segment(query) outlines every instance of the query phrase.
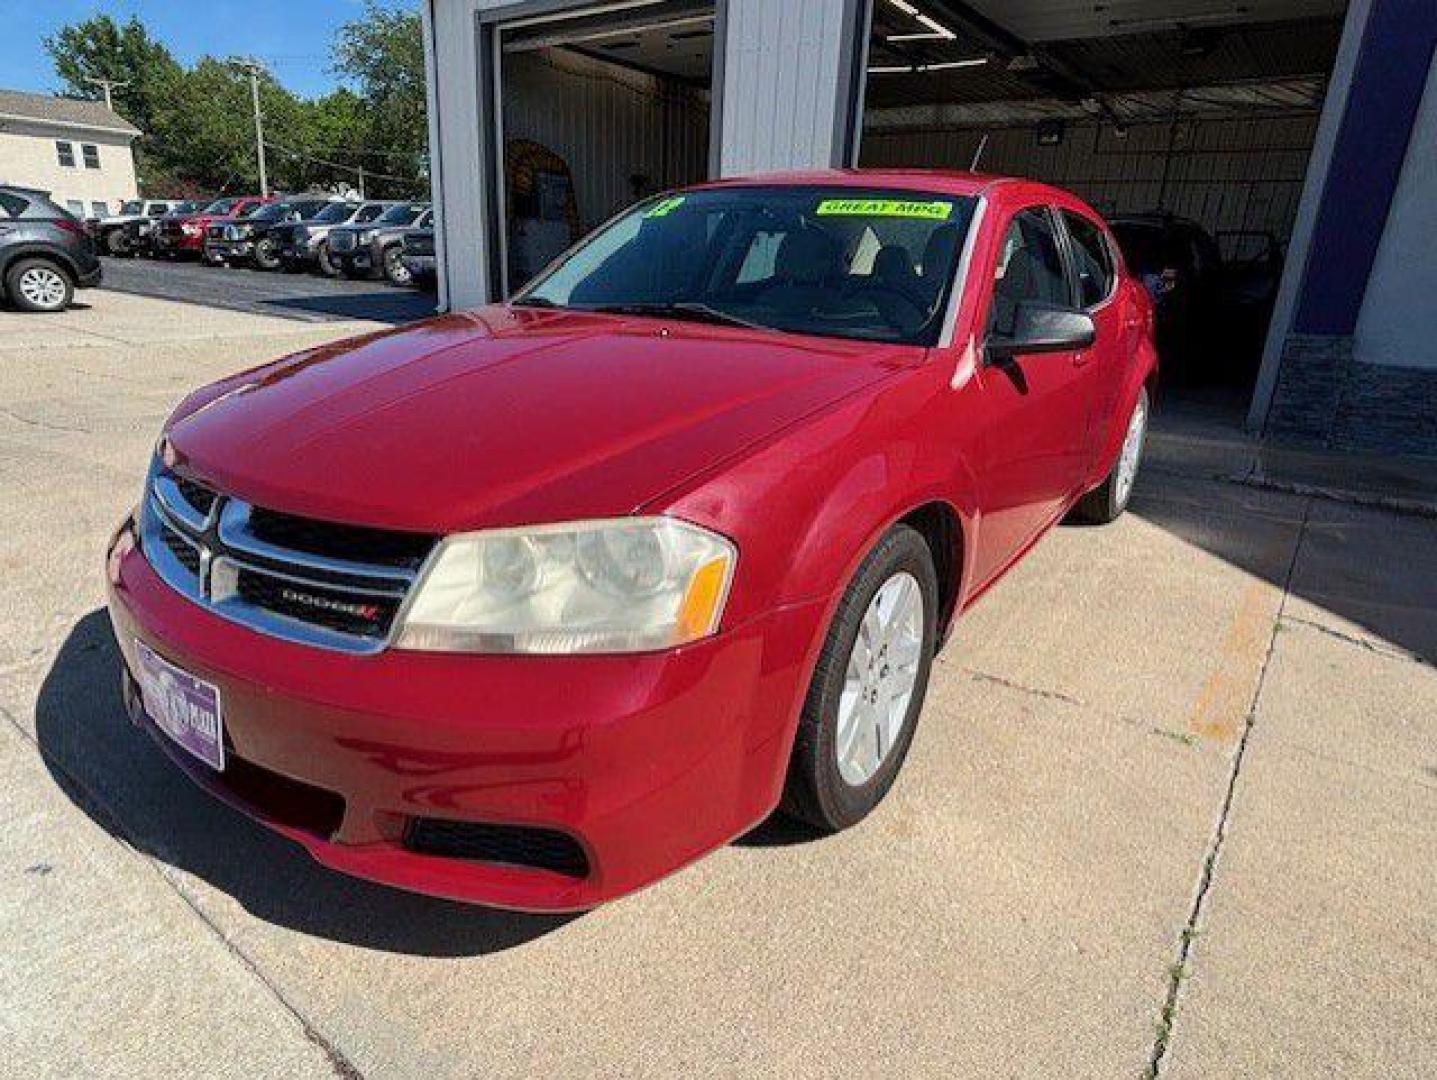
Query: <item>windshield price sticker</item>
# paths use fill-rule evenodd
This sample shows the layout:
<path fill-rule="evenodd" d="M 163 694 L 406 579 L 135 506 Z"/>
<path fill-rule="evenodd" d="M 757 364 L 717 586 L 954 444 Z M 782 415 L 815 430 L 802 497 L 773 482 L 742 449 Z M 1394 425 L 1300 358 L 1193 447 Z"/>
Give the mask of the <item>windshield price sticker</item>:
<path fill-rule="evenodd" d="M 946 221 L 952 216 L 953 204 L 945 201 L 910 201 L 871 199 L 830 199 L 820 202 L 816 212 L 819 216 L 853 216 L 906 218 L 939 221 Z"/>
<path fill-rule="evenodd" d="M 683 196 L 674 196 L 662 200 L 647 211 L 643 216 L 648 219 L 665 217 L 684 204 L 687 199 Z"/>

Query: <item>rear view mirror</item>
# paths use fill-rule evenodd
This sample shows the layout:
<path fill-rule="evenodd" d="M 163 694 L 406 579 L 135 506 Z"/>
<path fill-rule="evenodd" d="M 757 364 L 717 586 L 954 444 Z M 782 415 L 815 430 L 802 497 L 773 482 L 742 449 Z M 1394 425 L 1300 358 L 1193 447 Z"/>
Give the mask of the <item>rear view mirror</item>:
<path fill-rule="evenodd" d="M 985 350 L 989 359 L 999 359 L 1022 354 L 1081 350 L 1092 345 L 1096 336 L 1094 323 L 1089 315 L 1079 310 L 1027 300 L 1017 305 L 1010 333 L 990 333 L 985 342 Z"/>

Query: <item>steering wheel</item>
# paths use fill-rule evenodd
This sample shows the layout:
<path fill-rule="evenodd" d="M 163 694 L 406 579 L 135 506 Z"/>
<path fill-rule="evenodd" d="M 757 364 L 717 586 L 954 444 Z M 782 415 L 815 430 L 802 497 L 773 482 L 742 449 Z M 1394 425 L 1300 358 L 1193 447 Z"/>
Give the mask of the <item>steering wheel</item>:
<path fill-rule="evenodd" d="M 848 285 L 842 292 L 846 299 L 867 293 L 879 313 L 895 330 L 912 331 L 926 322 L 930 314 L 928 307 L 915 295 L 903 287 L 873 280 L 858 280 Z"/>

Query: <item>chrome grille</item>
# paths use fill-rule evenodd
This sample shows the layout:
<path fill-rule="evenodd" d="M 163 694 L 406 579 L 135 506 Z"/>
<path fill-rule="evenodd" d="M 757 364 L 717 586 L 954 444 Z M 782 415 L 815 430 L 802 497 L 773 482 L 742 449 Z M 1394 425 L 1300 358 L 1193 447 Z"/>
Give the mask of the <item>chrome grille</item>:
<path fill-rule="evenodd" d="M 141 515 L 141 543 L 147 558 L 164 581 L 183 595 L 223 617 L 284 640 L 354 653 L 376 653 L 386 647 L 402 606 L 437 538 L 427 535 L 324 522 L 257 507 L 163 468 L 152 473 Z"/>

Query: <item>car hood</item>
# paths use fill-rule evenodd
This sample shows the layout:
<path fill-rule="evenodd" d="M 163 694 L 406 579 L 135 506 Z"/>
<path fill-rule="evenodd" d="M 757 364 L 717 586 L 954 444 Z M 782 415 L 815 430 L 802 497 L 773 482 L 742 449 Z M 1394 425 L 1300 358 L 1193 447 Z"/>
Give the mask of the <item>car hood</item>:
<path fill-rule="evenodd" d="M 273 509 L 335 521 L 438 532 L 629 513 L 697 474 L 832 403 L 921 360 L 925 350 L 655 320 L 495 307 L 324 347 L 242 374 L 191 396 L 173 417 L 167 435 L 182 468 L 219 489 Z"/>

